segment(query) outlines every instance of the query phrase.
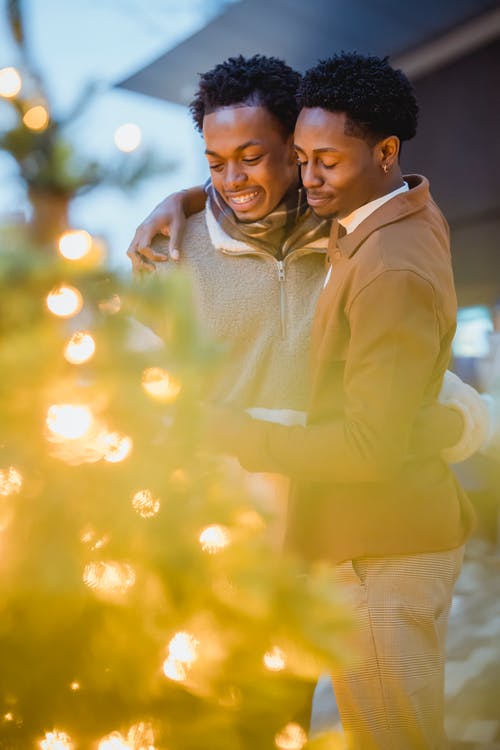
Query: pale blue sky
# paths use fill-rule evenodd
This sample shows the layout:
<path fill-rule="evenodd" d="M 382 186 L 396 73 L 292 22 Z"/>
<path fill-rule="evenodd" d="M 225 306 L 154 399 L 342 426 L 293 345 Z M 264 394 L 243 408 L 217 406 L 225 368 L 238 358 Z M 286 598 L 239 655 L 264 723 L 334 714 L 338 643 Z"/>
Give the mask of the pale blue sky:
<path fill-rule="evenodd" d="M 105 236 L 109 244 L 111 264 L 126 265 L 125 250 L 136 226 L 149 210 L 168 192 L 201 181 L 206 174 L 200 136 L 195 133 L 186 108 L 111 87 L 113 83 L 126 77 L 204 25 L 227 0 L 24 0 L 27 33 L 33 58 L 41 69 L 56 113 L 66 113 L 86 82 L 101 81 L 104 89 L 72 127 L 71 138 L 84 153 L 97 154 L 105 160 L 111 159 L 117 152 L 113 139 L 115 128 L 126 122 L 136 122 L 143 131 L 143 145 L 152 148 L 162 160 L 176 160 L 176 171 L 141 182 L 133 192 L 125 195 L 115 190 L 99 188 L 76 200 L 71 209 L 71 224 Z M 26 209 L 26 201 L 23 188 L 16 176 L 15 163 L 6 155 L 0 152 L 0 217 Z M 6 0 L 0 0 L 0 67 L 17 64 L 16 51 L 10 39 L 5 18 Z M 0 118 L 8 114 L 3 102 Z"/>

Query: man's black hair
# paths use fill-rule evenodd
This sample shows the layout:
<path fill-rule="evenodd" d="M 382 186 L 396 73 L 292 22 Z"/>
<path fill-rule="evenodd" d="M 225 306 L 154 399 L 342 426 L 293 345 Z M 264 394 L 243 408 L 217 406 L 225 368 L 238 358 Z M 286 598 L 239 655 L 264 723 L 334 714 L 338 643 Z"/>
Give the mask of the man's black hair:
<path fill-rule="evenodd" d="M 246 104 L 265 107 L 280 123 L 286 136 L 293 132 L 298 113 L 298 107 L 296 99 L 297 88 L 300 81 L 300 75 L 280 59 L 261 55 L 245 58 L 241 56 L 232 57 L 200 76 L 199 86 L 190 108 L 197 130 L 202 131 L 204 116 L 221 107 Z"/>
<path fill-rule="evenodd" d="M 394 134 L 402 141 L 409 140 L 415 135 L 418 117 L 418 105 L 411 85 L 404 73 L 391 67 L 386 58 L 343 52 L 320 62 L 305 73 L 298 90 L 298 101 L 301 108 L 320 108 L 333 112 L 346 114 L 346 134 L 363 138 L 371 143 Z"/>

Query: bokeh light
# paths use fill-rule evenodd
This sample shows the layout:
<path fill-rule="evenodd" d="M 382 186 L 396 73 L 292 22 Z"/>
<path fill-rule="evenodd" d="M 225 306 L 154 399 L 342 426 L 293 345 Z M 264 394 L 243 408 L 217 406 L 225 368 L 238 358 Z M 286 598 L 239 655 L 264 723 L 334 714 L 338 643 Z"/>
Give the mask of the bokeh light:
<path fill-rule="evenodd" d="M 129 153 L 137 149 L 141 142 L 142 136 L 140 127 L 134 123 L 125 123 L 117 128 L 114 134 L 114 140 L 115 144 L 120 151 L 127 153 Z"/>
<path fill-rule="evenodd" d="M 275 737 L 275 743 L 279 750 L 302 750 L 307 741 L 307 736 L 305 730 L 298 724 L 290 721 Z"/>
<path fill-rule="evenodd" d="M 11 466 L 6 469 L 0 470 L 0 496 L 7 496 L 19 493 L 21 489 L 23 481 L 23 477 L 15 467 Z"/>
<path fill-rule="evenodd" d="M 98 561 L 87 564 L 84 569 L 83 576 L 83 581 L 88 587 L 111 597 L 124 594 L 136 583 L 136 575 L 134 569 L 127 563 L 115 561 Z"/>
<path fill-rule="evenodd" d="M 212 554 L 219 552 L 228 546 L 231 541 L 231 534 L 228 528 L 221 525 L 215 524 L 207 527 L 199 534 L 199 541 L 202 547 L 202 550 Z"/>
<path fill-rule="evenodd" d="M 22 85 L 22 79 L 20 74 L 15 67 L 7 67 L 0 70 L 0 96 L 7 98 L 14 98 L 20 92 Z"/>
<path fill-rule="evenodd" d="M 63 285 L 52 290 L 46 298 L 46 304 L 49 310 L 56 316 L 65 318 L 70 317 L 78 313 L 81 309 L 83 305 L 83 301 L 82 296 L 78 289 L 70 286 Z"/>
<path fill-rule="evenodd" d="M 55 729 L 54 731 L 46 733 L 44 739 L 40 741 L 40 746 L 41 750 L 73 750 L 74 746 L 70 737 L 67 733 L 56 730 Z"/>
<path fill-rule="evenodd" d="M 126 459 L 131 453 L 133 446 L 132 438 L 128 436 L 115 432 L 110 432 L 102 435 L 103 447 L 103 459 L 109 463 L 118 463 Z"/>
<path fill-rule="evenodd" d="M 264 654 L 263 660 L 265 667 L 271 671 L 277 672 L 281 671 L 285 668 L 286 664 L 286 657 L 284 651 L 275 645 L 274 647 Z"/>
<path fill-rule="evenodd" d="M 132 505 L 135 511 L 143 518 L 149 518 L 155 516 L 158 512 L 160 508 L 160 500 L 154 496 L 152 492 L 147 489 L 136 491 L 132 499 Z"/>
<path fill-rule="evenodd" d="M 68 404 L 54 404 L 49 407 L 46 419 L 46 424 L 49 431 L 56 436 L 69 440 L 75 440 L 81 438 L 90 430 L 93 421 L 93 417 L 92 413 L 88 407 L 82 405 Z"/>
<path fill-rule="evenodd" d="M 59 238 L 58 247 L 60 254 L 65 258 L 69 260 L 78 260 L 86 256 L 92 248 L 92 236 L 85 230 L 71 230 L 66 232 Z"/>
<path fill-rule="evenodd" d="M 171 403 L 176 399 L 181 389 L 181 384 L 166 371 L 159 367 L 151 367 L 143 371 L 142 378 L 142 387 L 151 397 L 163 403 Z"/>
<path fill-rule="evenodd" d="M 100 740 L 98 747 L 98 750 L 133 750 L 123 737 L 120 732 L 113 732 Z"/>
<path fill-rule="evenodd" d="M 82 364 L 91 359 L 95 352 L 96 347 L 94 339 L 90 333 L 82 331 L 76 331 L 71 337 L 67 343 L 64 350 L 64 356 L 67 361 L 72 364 Z"/>
<path fill-rule="evenodd" d="M 41 131 L 45 129 L 49 122 L 49 114 L 46 108 L 42 105 L 35 105 L 26 111 L 23 116 L 23 122 L 27 128 L 36 131 Z"/>

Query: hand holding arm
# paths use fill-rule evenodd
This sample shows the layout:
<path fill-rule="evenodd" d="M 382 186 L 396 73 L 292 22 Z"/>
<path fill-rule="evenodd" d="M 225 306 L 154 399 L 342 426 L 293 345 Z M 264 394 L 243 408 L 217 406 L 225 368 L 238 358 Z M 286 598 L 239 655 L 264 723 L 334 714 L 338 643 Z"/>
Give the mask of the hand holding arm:
<path fill-rule="evenodd" d="M 153 271 L 157 262 L 165 262 L 170 259 L 175 261 L 179 260 L 179 249 L 184 231 L 186 218 L 200 211 L 204 208 L 206 196 L 203 187 L 199 186 L 171 194 L 161 202 L 155 208 L 137 228 L 132 241 L 127 251 L 127 255 L 131 260 L 134 272 Z M 168 255 L 155 251 L 151 246 L 152 240 L 159 233 L 169 238 Z"/>

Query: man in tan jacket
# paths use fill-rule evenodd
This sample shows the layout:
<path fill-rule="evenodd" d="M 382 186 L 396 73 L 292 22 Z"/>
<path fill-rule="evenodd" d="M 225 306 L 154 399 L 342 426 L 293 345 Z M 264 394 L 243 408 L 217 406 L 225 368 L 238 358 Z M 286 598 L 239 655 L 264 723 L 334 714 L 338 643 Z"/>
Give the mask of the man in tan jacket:
<path fill-rule="evenodd" d="M 329 251 L 331 269 L 317 305 L 313 329 L 313 382 L 307 426 L 284 427 L 226 414 L 213 422 L 220 448 L 236 453 L 247 469 L 283 471 L 294 479 L 288 527 L 288 543 L 308 559 L 332 562 L 332 577 L 344 585 L 359 617 L 355 638 L 356 663 L 334 678 L 335 691 L 349 747 L 358 750 L 415 750 L 448 747 L 443 725 L 444 642 L 453 586 L 460 569 L 464 543 L 472 527 L 473 508 L 439 455 L 424 458 L 410 455 L 409 438 L 417 411 L 437 397 L 448 362 L 455 328 L 456 306 L 447 224 L 430 196 L 427 179 L 417 176 L 403 177 L 399 165 L 400 143 L 415 134 L 418 107 L 407 79 L 381 59 L 343 53 L 307 72 L 298 93 L 302 108 L 295 131 L 295 144 L 309 203 L 319 216 L 334 216 Z"/>

